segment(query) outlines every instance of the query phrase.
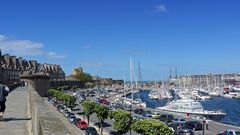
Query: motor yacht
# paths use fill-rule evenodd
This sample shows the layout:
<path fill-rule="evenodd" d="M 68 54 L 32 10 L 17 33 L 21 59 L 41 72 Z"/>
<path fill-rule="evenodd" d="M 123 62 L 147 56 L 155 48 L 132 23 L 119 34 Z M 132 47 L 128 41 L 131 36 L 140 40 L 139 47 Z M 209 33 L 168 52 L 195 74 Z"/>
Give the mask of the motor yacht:
<path fill-rule="evenodd" d="M 212 111 L 204 110 L 204 109 L 201 103 L 193 100 L 194 99 L 178 99 L 180 100 L 175 100 L 167 103 L 166 106 L 157 108 L 163 111 L 178 113 L 185 115 L 189 115 L 194 117 L 196 117 L 194 116 L 203 118 L 204 117 L 208 119 L 217 120 L 217 121 L 222 119 L 222 118 L 227 114 L 221 111 Z"/>

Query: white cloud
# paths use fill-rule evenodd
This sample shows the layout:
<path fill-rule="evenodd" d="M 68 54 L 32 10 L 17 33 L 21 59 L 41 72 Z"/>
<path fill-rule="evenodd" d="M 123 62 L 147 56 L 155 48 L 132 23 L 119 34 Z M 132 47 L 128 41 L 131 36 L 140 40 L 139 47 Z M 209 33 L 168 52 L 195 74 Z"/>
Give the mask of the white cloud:
<path fill-rule="evenodd" d="M 167 12 L 168 11 L 165 5 L 163 4 L 159 4 L 161 5 L 157 5 L 155 8 L 156 12 Z"/>
<path fill-rule="evenodd" d="M 12 39 L 7 37 L 3 35 L 0 35 L 0 47 L 2 50 L 4 54 L 9 54 L 19 56 L 47 56 L 47 58 L 53 58 L 51 59 L 57 58 L 55 59 L 64 58 L 66 57 L 63 55 L 58 55 L 57 53 L 53 52 L 48 52 L 44 51 L 44 46 L 43 44 L 38 42 L 34 42 L 30 40 L 24 40 Z"/>
<path fill-rule="evenodd" d="M 65 55 L 58 54 L 55 52 L 48 52 L 47 55 L 48 58 L 53 59 L 61 59 L 65 58 Z"/>

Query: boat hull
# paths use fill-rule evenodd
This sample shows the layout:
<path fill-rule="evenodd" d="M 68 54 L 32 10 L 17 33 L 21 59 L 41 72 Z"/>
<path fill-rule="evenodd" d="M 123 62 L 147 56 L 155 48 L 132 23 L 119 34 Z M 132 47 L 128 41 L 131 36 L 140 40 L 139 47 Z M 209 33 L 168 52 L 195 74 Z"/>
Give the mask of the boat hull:
<path fill-rule="evenodd" d="M 220 113 L 210 114 L 200 113 L 196 113 L 180 112 L 172 110 L 160 109 L 162 111 L 173 114 L 178 115 L 180 115 L 184 117 L 198 118 L 201 119 L 205 118 L 208 119 L 215 121 L 221 121 L 226 115 L 227 114 Z"/>

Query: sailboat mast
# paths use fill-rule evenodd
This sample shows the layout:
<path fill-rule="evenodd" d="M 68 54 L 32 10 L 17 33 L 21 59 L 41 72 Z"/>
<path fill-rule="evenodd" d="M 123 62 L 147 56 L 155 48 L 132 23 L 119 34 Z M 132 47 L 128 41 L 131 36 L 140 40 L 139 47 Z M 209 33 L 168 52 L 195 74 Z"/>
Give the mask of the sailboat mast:
<path fill-rule="evenodd" d="M 132 91 L 131 89 L 131 97 L 132 101 L 131 102 L 133 101 L 133 71 L 132 60 L 130 56 L 130 75 L 131 87 Z"/>
<path fill-rule="evenodd" d="M 140 85 L 140 88 L 142 88 L 142 74 L 141 69 L 140 62 L 138 62 L 138 71 L 139 69 L 138 76 L 138 81 Z"/>
<path fill-rule="evenodd" d="M 126 100 L 126 88 L 125 83 L 126 79 L 125 81 L 125 75 L 124 78 L 124 96 Z"/>

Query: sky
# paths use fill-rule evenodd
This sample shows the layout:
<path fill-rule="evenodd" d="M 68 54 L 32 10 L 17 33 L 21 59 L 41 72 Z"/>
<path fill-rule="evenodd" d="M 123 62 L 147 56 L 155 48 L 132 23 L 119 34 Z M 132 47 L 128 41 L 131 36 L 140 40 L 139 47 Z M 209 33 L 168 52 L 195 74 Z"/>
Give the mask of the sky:
<path fill-rule="evenodd" d="M 34 1 L 20 0 L 2 0 L 0 4 L 0 46 L 3 54 L 8 53 L 12 55 L 21 56 L 29 60 L 34 59 L 41 63 L 60 64 L 67 75 L 71 74 L 73 68 L 80 66 L 84 68 L 84 71 L 94 75 L 98 75 L 104 77 L 111 77 L 115 79 L 123 79 L 124 75 L 129 80 L 129 58 L 132 57 L 136 74 L 138 71 L 137 64 L 140 60 L 143 80 L 159 80 L 168 78 L 170 67 L 173 71 L 176 66 L 180 75 L 239 72 L 240 70 L 240 7 L 240 0 L 70 0 L 38 0 Z"/>

